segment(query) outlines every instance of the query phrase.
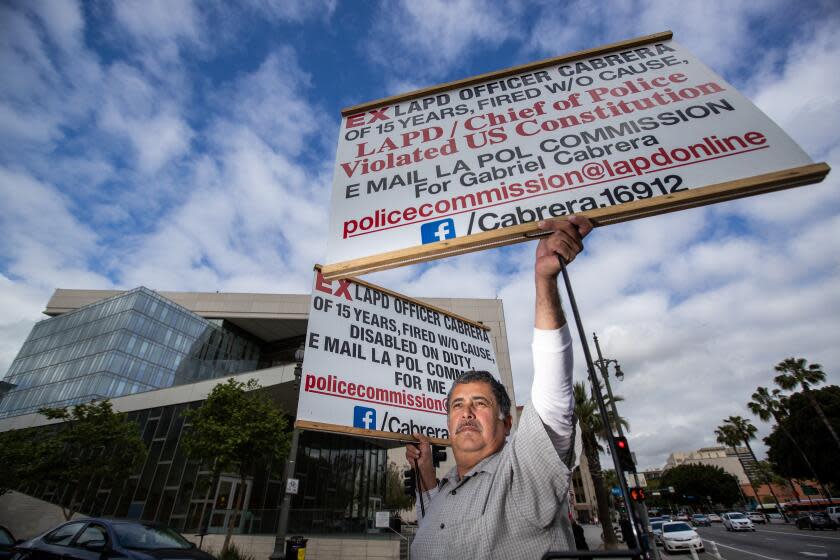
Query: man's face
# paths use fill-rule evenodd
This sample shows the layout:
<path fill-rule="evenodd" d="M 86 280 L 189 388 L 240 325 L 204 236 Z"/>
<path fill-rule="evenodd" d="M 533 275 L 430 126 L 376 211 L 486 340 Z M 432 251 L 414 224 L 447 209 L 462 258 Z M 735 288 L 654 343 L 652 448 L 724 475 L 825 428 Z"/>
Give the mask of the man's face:
<path fill-rule="evenodd" d="M 448 425 L 453 451 L 457 462 L 466 461 L 472 465 L 501 449 L 510 430 L 511 422 L 510 416 L 500 420 L 500 410 L 489 384 L 481 381 L 456 385 L 451 396 Z"/>

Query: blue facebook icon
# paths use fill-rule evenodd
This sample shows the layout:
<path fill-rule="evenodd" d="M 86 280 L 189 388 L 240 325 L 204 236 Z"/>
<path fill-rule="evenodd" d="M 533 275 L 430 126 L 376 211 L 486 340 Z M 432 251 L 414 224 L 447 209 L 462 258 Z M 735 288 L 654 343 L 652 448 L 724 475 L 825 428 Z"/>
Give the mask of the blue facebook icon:
<path fill-rule="evenodd" d="M 421 235 L 423 244 L 431 243 L 456 237 L 454 222 L 452 218 L 440 220 L 426 223 L 421 226 Z"/>
<path fill-rule="evenodd" d="M 361 406 L 354 406 L 354 417 L 353 426 L 359 428 L 376 430 L 376 413 L 375 409 Z"/>

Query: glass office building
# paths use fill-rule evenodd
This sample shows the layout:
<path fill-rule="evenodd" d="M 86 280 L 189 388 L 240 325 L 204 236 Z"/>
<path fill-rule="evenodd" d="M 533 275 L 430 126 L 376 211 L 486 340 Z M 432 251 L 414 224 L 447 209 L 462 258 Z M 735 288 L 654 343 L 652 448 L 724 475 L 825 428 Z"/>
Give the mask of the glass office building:
<path fill-rule="evenodd" d="M 131 476 L 114 487 L 100 480 L 87 480 L 82 491 L 38 485 L 20 489 L 23 494 L 77 509 L 84 515 L 121 517 L 161 522 L 187 534 L 222 533 L 234 514 L 232 506 L 242 494 L 245 511 L 232 521 L 238 535 L 276 535 L 285 487 L 285 464 L 264 464 L 243 482 L 234 474 L 225 472 L 214 485 L 207 467 L 188 457 L 182 443 L 190 427 L 183 413 L 200 405 L 221 377 L 237 374 L 242 382 L 255 377 L 269 397 L 288 413 L 290 427 L 296 414 L 298 387 L 295 378 L 296 355 L 306 335 L 310 297 L 302 294 L 245 294 L 182 292 L 155 292 L 142 287 L 126 292 L 90 290 L 56 290 L 43 312 L 50 317 L 35 325 L 0 385 L 0 431 L 23 429 L 50 429 L 45 418 L 36 411 L 43 406 L 57 407 L 106 398 L 137 425 L 148 450 L 145 459 Z M 386 510 L 388 450 L 398 444 L 373 439 L 305 430 L 300 434 L 294 476 L 298 481 L 298 493 L 292 496 L 288 532 L 337 540 L 385 539 L 388 533 L 374 528 L 375 511 Z M 492 329 L 500 371 L 511 395 L 513 391 L 502 307 L 499 300 L 445 299 L 429 303 L 484 322 Z M 8 523 L 13 514 L 0 508 L 0 524 Z"/>
<path fill-rule="evenodd" d="M 80 309 L 39 322 L 35 325 L 9 370 L 5 379 L 10 388 L 0 402 L 0 418 L 37 411 L 41 407 L 63 407 L 96 399 L 111 398 L 258 369 L 260 346 L 221 320 L 205 319 L 145 288 L 140 288 L 87 305 Z"/>
<path fill-rule="evenodd" d="M 271 534 L 276 532 L 285 483 L 282 478 L 285 464 L 261 464 L 255 474 L 243 482 L 235 475 L 223 474 L 217 484 L 213 486 L 211 472 L 194 460 L 190 460 L 181 443 L 183 434 L 190 428 L 183 415 L 184 411 L 202 404 L 198 401 L 129 412 L 126 416 L 137 424 L 148 451 L 145 459 L 134 473 L 123 484 L 113 487 L 96 480 L 87 481 L 87 487 L 80 492 L 71 487 L 57 488 L 44 485 L 25 489 L 26 493 L 50 502 L 72 507 L 91 516 L 104 516 L 161 522 L 187 534 L 223 533 L 233 515 L 239 493 L 244 492 L 243 511 L 234 521 L 235 532 L 242 534 Z M 375 511 L 383 509 L 386 479 L 385 472 L 387 451 L 372 441 L 343 435 L 303 432 L 300 439 L 295 474 L 299 481 L 299 492 L 292 500 L 289 530 L 294 533 L 317 534 L 367 534 L 373 532 Z M 77 495 L 75 503 L 68 502 Z"/>

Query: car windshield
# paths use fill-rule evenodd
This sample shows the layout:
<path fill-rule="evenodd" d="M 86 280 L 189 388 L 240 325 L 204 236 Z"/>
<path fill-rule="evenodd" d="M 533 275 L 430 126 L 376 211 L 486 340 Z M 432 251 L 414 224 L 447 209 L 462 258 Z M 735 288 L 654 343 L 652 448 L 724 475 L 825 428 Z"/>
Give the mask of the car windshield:
<path fill-rule="evenodd" d="M 743 514 L 739 513 L 732 513 L 727 516 L 731 519 L 745 519 L 745 517 Z"/>
<path fill-rule="evenodd" d="M 651 527 L 653 530 L 657 530 L 661 528 L 664 522 L 662 521 L 657 521 L 659 522 L 655 522 L 651 523 Z"/>
<path fill-rule="evenodd" d="M 113 526 L 119 543 L 126 548 L 142 550 L 171 549 L 189 549 L 192 545 L 174 530 L 164 527 L 131 523 L 117 523 Z"/>
<path fill-rule="evenodd" d="M 670 523 L 663 526 L 663 532 L 667 533 L 672 532 L 689 531 L 693 529 L 687 524 L 685 523 Z"/>
<path fill-rule="evenodd" d="M 705 517 L 705 515 L 699 514 L 695 514 L 691 517 L 695 519 L 704 519 Z"/>

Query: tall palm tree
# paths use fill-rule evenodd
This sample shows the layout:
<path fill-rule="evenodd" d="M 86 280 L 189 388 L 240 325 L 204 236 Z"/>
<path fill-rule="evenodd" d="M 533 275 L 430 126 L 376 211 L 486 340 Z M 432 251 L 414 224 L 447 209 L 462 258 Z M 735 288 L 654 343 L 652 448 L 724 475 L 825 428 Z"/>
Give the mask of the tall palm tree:
<path fill-rule="evenodd" d="M 786 436 L 801 455 L 811 473 L 813 478 L 820 486 L 821 490 L 825 496 L 830 496 L 822 483 L 817 476 L 813 467 L 809 459 L 795 438 L 786 427 L 783 421 L 787 415 L 787 408 L 786 399 L 778 388 L 771 391 L 764 387 L 758 387 L 756 391 L 752 395 L 752 401 L 747 404 L 750 410 L 763 421 L 767 422 L 772 417 L 775 421 L 777 426 Z M 795 485 L 789 480 L 795 494 L 796 494 Z"/>
<path fill-rule="evenodd" d="M 610 515 L 610 496 L 604 482 L 604 476 L 600 461 L 599 454 L 603 449 L 598 440 L 605 440 L 607 436 L 604 423 L 595 400 L 588 392 L 584 382 L 578 382 L 574 384 L 575 414 L 580 426 L 584 454 L 586 458 L 595 492 L 599 519 L 603 529 L 604 543 L 607 548 L 617 548 L 617 541 Z M 622 418 L 614 419 L 610 413 L 609 423 L 612 427 L 619 421 L 623 427 L 629 426 L 626 420 Z M 616 396 L 614 401 L 619 402 L 621 397 Z"/>
<path fill-rule="evenodd" d="M 738 436 L 734 439 L 738 439 L 745 444 L 755 464 L 759 464 L 750 444 L 750 440 L 755 439 L 757 430 L 747 419 L 739 416 L 731 416 L 724 420 L 724 425 L 718 428 L 728 427 L 729 429 L 727 433 L 731 436 Z M 777 509 L 783 516 L 785 523 L 789 521 L 776 496 L 771 484 L 767 481 L 758 481 L 761 482 L 766 482 L 776 505 Z M 758 496 L 753 486 L 753 491 L 758 502 Z M 721 441 L 719 436 L 718 441 Z"/>
<path fill-rule="evenodd" d="M 783 390 L 794 390 L 800 385 L 804 394 L 826 427 L 840 450 L 840 438 L 834 428 L 830 423 L 811 390 L 811 386 L 824 382 L 826 377 L 821 365 L 815 363 L 808 365 L 806 360 L 801 358 L 787 358 L 775 366 L 775 370 L 781 373 L 773 379 Z"/>
<path fill-rule="evenodd" d="M 718 426 L 718 427 L 715 431 L 717 442 L 722 444 L 728 447 L 735 448 L 741 445 L 742 441 L 741 436 L 733 426 L 726 424 Z M 750 486 L 757 501 L 758 501 L 758 495 L 753 484 L 750 475 L 744 470 Z"/>

